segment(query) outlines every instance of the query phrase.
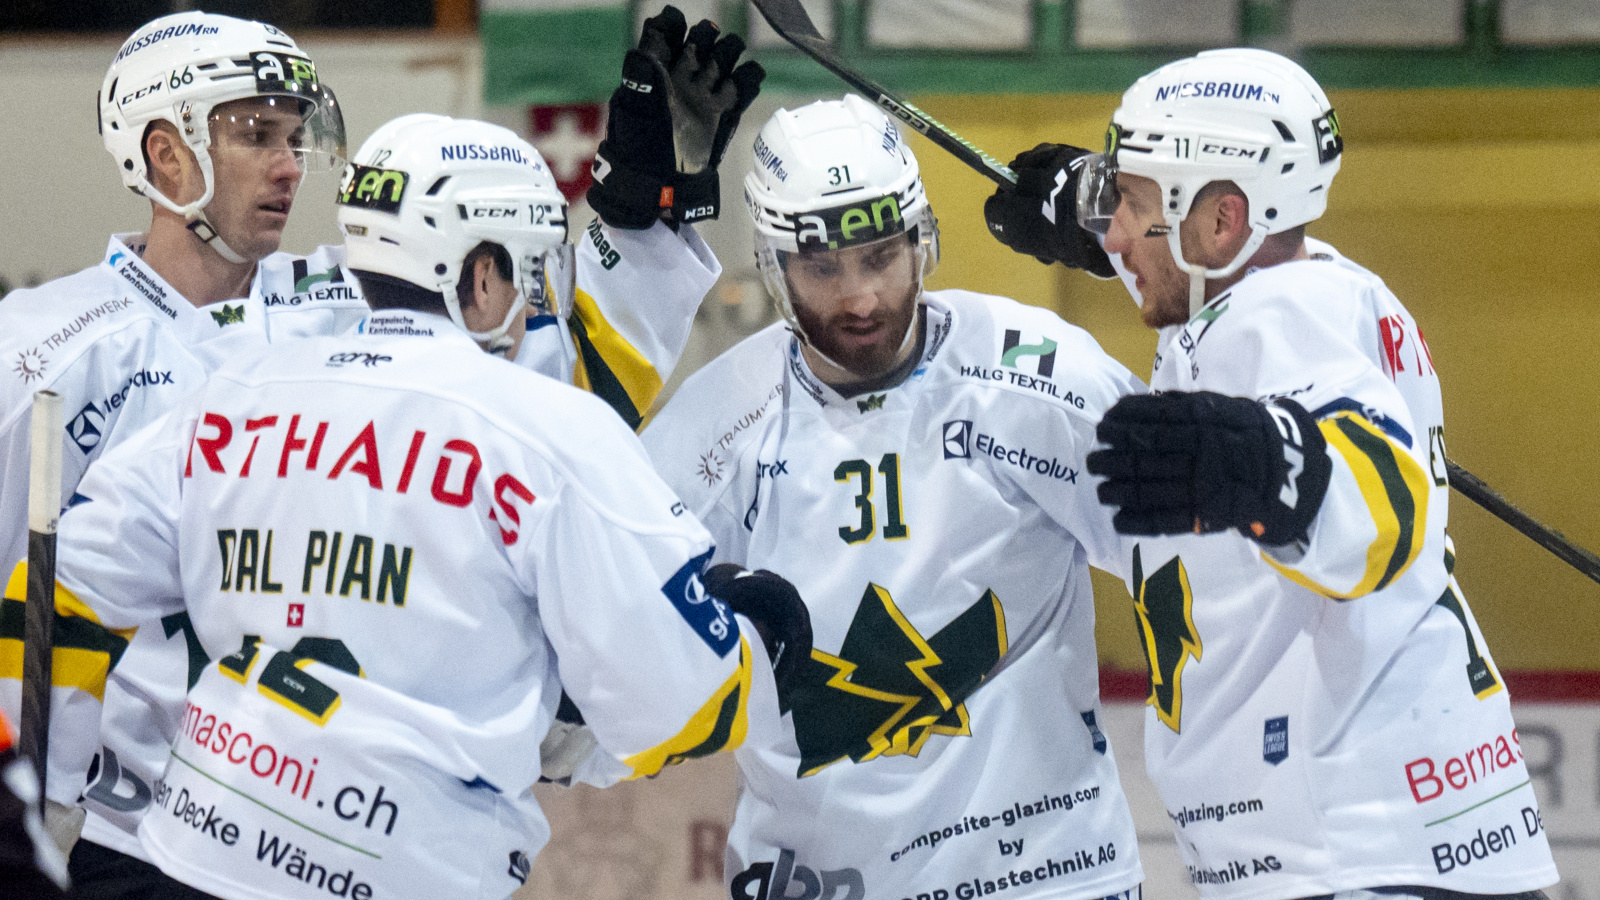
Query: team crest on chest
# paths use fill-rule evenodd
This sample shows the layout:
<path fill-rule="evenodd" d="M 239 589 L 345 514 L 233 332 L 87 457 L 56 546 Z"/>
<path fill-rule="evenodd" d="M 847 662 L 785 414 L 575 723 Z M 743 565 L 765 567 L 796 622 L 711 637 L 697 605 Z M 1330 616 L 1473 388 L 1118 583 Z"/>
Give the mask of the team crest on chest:
<path fill-rule="evenodd" d="M 794 698 L 794 724 L 802 759 L 797 774 L 802 778 L 844 759 L 864 763 L 881 756 L 918 755 L 929 737 L 938 734 L 957 736 L 971 734 L 964 702 L 1008 649 L 1005 616 L 999 598 L 990 590 L 930 638 L 924 638 L 882 586 L 868 584 L 837 656 L 815 648 L 803 664 Z"/>
<path fill-rule="evenodd" d="M 1146 703 L 1155 709 L 1160 720 L 1175 732 L 1181 732 L 1182 692 L 1181 679 L 1187 660 L 1202 658 L 1203 647 L 1192 617 L 1193 594 L 1182 559 L 1176 556 L 1146 578 L 1143 572 L 1140 546 L 1136 545 L 1132 553 L 1133 579 L 1135 587 L 1135 611 L 1139 636 L 1146 656 L 1150 681 L 1150 693 Z"/>
<path fill-rule="evenodd" d="M 865 400 L 858 400 L 857 403 L 859 409 L 862 414 L 873 410 L 882 409 L 886 398 L 886 394 L 873 394 L 868 396 Z"/>

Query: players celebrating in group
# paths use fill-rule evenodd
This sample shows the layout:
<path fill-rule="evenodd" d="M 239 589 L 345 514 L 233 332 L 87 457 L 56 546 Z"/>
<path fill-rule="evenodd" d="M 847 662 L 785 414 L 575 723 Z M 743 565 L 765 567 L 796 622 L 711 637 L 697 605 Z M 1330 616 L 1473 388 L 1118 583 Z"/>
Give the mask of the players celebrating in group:
<path fill-rule="evenodd" d="M 338 196 L 343 245 L 293 257 L 277 247 L 303 173 L 346 163 L 340 105 L 296 43 L 273 27 L 200 12 L 166 17 L 137 30 L 115 57 L 100 96 L 102 137 L 129 186 L 153 204 L 148 234 L 114 236 L 102 264 L 0 303 L 4 346 L 25 361 L 26 385 L 0 397 L 0 551 L 21 558 L 27 394 L 44 387 L 66 396 L 57 643 L 48 794 L 58 832 L 89 811 L 69 865 L 78 897 L 506 897 L 521 885 L 550 830 L 528 788 L 541 777 L 604 786 L 698 756 L 734 750 L 742 778 L 724 878 L 734 900 L 1006 897 L 1059 900 L 1139 897 L 1144 872 L 1099 698 L 1089 565 L 1126 580 L 1150 670 L 1145 760 L 1168 811 L 1204 810 L 1251 797 L 1247 812 L 1212 818 L 1173 814 L 1189 879 L 1206 896 L 1243 900 L 1534 897 L 1556 877 L 1543 834 L 1519 834 L 1468 867 L 1451 850 L 1536 805 L 1521 761 L 1508 752 L 1441 817 L 1439 777 L 1412 764 L 1513 735 L 1506 690 L 1451 569 L 1438 375 L 1386 364 L 1378 329 L 1421 330 L 1379 278 L 1310 237 L 1345 150 L 1337 117 L 1317 83 L 1289 59 L 1256 49 L 1206 52 L 1145 75 L 1122 98 L 1103 154 L 1048 144 L 1017 157 L 1018 184 L 984 206 L 992 234 L 1021 252 L 1125 281 L 1161 340 L 1150 392 L 1077 326 L 1000 296 L 924 287 L 940 256 L 939 231 L 914 155 L 891 119 L 856 95 L 778 111 L 761 128 L 744 190 L 761 274 L 783 317 L 692 375 L 639 440 L 637 430 L 683 351 L 695 310 L 721 269 L 692 225 L 719 212 L 718 166 L 763 78 L 739 41 L 667 7 L 626 55 L 596 165 L 594 238 L 571 243 L 566 204 L 536 149 L 503 127 L 418 113 L 388 122 L 347 163 Z M 18 712 L 24 566 L 17 567 L 0 618 L 0 702 Z M 133 89 L 168 71 L 193 73 L 154 93 Z M 64 319 L 89 322 L 69 340 L 47 341 Z"/>

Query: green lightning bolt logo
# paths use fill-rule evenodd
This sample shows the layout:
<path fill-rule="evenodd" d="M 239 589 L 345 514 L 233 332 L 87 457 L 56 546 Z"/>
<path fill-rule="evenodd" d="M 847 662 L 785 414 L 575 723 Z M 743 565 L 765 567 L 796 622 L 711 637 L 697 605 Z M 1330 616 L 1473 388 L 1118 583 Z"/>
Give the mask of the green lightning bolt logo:
<path fill-rule="evenodd" d="M 972 733 L 964 701 L 982 682 L 1008 648 L 1004 612 L 998 597 L 990 590 L 932 637 L 925 640 L 882 586 L 868 584 L 837 656 L 815 648 L 800 674 L 800 687 L 795 691 L 794 722 L 802 759 L 796 775 L 803 778 L 847 757 L 860 764 L 883 756 L 918 755 L 928 739 L 935 734 L 958 736 Z"/>
<path fill-rule="evenodd" d="M 1182 692 L 1181 681 L 1184 667 L 1190 658 L 1200 660 L 1203 650 L 1192 616 L 1193 594 L 1181 558 L 1174 557 L 1145 579 L 1143 575 L 1140 547 L 1135 545 L 1132 556 L 1135 597 L 1134 608 L 1140 640 L 1146 655 L 1150 680 L 1150 693 L 1146 704 L 1154 707 L 1160 720 L 1175 732 L 1181 732 Z"/>

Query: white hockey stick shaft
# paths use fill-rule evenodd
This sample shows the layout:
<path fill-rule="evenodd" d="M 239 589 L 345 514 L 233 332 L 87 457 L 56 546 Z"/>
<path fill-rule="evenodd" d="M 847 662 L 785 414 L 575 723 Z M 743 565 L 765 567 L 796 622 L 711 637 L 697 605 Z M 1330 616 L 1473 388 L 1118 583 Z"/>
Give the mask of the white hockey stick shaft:
<path fill-rule="evenodd" d="M 24 652 L 20 731 L 20 751 L 32 760 L 39 781 L 41 810 L 45 797 L 52 674 L 52 654 L 55 605 L 55 542 L 61 507 L 63 417 L 61 396 L 49 390 L 36 392 L 32 405 L 29 504 L 29 544 L 27 598 L 24 626 Z"/>

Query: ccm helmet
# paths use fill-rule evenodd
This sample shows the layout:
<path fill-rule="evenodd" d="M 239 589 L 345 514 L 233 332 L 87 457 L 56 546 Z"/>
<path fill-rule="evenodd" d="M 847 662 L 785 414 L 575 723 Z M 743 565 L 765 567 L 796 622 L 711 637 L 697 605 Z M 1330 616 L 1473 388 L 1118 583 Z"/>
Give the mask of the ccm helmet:
<path fill-rule="evenodd" d="M 346 169 L 338 198 L 338 223 L 345 236 L 348 267 L 394 277 L 441 295 L 452 322 L 492 352 L 505 352 L 513 342 L 507 334 L 516 317 L 525 313 L 524 304 L 515 304 L 501 324 L 488 332 L 471 332 L 463 320 L 456 291 L 466 255 L 484 241 L 502 246 L 512 258 L 514 285 L 524 302 L 564 316 L 574 271 L 571 246 L 567 244 L 566 201 L 544 161 L 530 144 L 506 128 L 487 123 L 427 114 L 409 114 L 384 124 L 364 143 Z"/>
<path fill-rule="evenodd" d="M 1106 153 L 1089 163 L 1079 184 L 1078 219 L 1086 229 L 1105 234 L 1120 198 L 1114 183 L 1118 170 L 1152 179 L 1161 187 L 1168 241 L 1175 261 L 1190 273 L 1192 314 L 1202 306 L 1205 279 L 1229 276 L 1246 263 L 1268 236 L 1314 221 L 1325 212 L 1330 184 L 1340 166 L 1343 147 L 1338 120 L 1324 92 L 1303 68 L 1281 55 L 1260 49 L 1238 48 L 1209 51 L 1165 66 L 1139 79 L 1124 95 L 1108 129 Z M 1234 260 L 1216 270 L 1189 263 L 1182 254 L 1179 227 L 1200 189 L 1217 181 L 1234 181 L 1248 200 L 1251 235 Z"/>
<path fill-rule="evenodd" d="M 302 169 L 333 169 L 343 164 L 346 154 L 342 115 L 332 91 L 318 82 L 314 65 L 289 36 L 268 24 L 201 12 L 186 12 L 158 18 L 137 30 L 120 48 L 108 70 L 97 99 L 100 131 L 105 148 L 116 159 L 123 182 L 132 190 L 185 217 L 193 231 L 232 263 L 245 261 L 219 238 L 202 211 L 215 194 L 210 125 L 216 106 L 235 100 L 264 96 L 271 104 L 286 103 L 305 123 L 295 152 Z M 148 124 L 161 119 L 173 124 L 196 156 L 204 178 L 204 195 L 183 206 L 159 192 L 149 181 L 143 143 Z"/>
<path fill-rule="evenodd" d="M 745 180 L 745 201 L 755 224 L 757 265 L 784 318 L 802 341 L 810 342 L 797 319 L 784 271 L 783 255 L 824 252 L 871 243 L 911 232 L 915 236 L 918 286 L 935 268 L 938 257 L 938 230 L 921 181 L 917 161 L 890 118 L 861 97 L 850 93 L 839 100 L 819 101 L 793 111 L 780 109 L 767 121 L 754 142 L 754 168 Z"/>

